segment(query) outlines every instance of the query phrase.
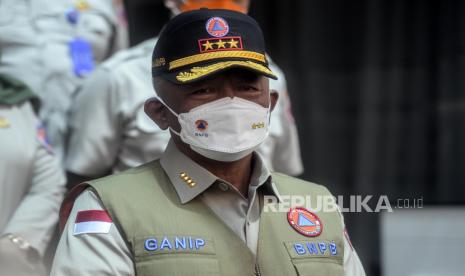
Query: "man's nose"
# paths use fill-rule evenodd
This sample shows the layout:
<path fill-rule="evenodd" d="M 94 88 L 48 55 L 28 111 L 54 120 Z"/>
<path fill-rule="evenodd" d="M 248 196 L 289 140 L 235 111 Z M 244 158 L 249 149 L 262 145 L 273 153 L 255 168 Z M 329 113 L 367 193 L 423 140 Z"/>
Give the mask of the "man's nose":
<path fill-rule="evenodd" d="M 221 97 L 228 97 L 232 98 L 236 96 L 235 90 L 234 88 L 229 81 L 224 81 L 223 85 L 221 87 Z"/>

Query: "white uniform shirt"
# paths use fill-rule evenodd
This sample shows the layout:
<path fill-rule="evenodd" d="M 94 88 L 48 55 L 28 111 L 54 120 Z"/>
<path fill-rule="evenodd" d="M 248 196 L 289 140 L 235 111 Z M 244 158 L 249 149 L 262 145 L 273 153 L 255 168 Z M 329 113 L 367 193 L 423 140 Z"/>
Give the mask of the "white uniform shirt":
<path fill-rule="evenodd" d="M 77 96 L 70 120 L 70 128 L 69 147 L 65 165 L 67 170 L 80 175 L 93 177 L 100 176 L 112 171 L 117 172 L 136 166 L 160 157 L 168 142 L 170 136 L 168 131 L 162 131 L 144 112 L 144 102 L 155 95 L 151 80 L 151 56 L 156 40 L 149 40 L 133 48 L 119 53 L 103 64 L 85 83 Z"/>
<path fill-rule="evenodd" d="M 0 48 L 1 55 L 0 72 L 14 77 L 26 83 L 40 98 L 42 102 L 40 117 L 47 129 L 47 134 L 55 150 L 57 156 L 61 159 L 64 147 L 64 137 L 67 126 L 67 116 L 72 103 L 73 94 L 83 79 L 74 74 L 74 67 L 70 52 L 70 42 L 78 37 L 90 42 L 95 65 L 102 61 L 118 50 L 127 47 L 127 26 L 122 17 L 118 15 L 121 11 L 121 1 L 100 0 L 3 0 L 0 3 Z M 67 18 L 67 14 L 72 8 L 77 9 L 79 2 L 84 8 L 80 11 L 75 24 L 71 23 Z"/>
<path fill-rule="evenodd" d="M 51 238 L 57 222 L 59 209 L 64 193 L 65 178 L 58 161 L 44 142 L 39 126 L 39 122 L 32 109 L 30 104 L 27 102 L 20 105 L 8 106 L 0 105 L 0 151 L 0 236 L 10 233 L 24 238 L 39 254 L 43 254 Z"/>

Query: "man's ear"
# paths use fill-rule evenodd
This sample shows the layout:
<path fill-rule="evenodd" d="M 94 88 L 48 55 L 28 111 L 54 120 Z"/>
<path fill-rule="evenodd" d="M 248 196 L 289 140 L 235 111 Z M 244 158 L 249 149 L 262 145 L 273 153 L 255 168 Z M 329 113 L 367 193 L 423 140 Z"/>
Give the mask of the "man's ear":
<path fill-rule="evenodd" d="M 154 98 L 147 99 L 144 105 L 144 110 L 147 115 L 161 128 L 159 129 L 166 130 L 169 126 L 169 125 L 167 117 L 166 108 L 158 99 L 154 97 Z"/>
<path fill-rule="evenodd" d="M 279 94 L 276 90 L 272 89 L 271 91 L 270 89 L 270 98 L 271 104 L 270 108 L 272 112 L 273 111 L 276 105 L 279 98 Z"/>

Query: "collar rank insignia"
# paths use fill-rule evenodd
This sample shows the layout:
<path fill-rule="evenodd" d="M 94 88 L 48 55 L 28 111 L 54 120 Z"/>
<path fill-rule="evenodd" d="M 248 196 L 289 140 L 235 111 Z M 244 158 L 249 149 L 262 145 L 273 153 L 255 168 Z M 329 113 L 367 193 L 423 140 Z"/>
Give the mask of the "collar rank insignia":
<path fill-rule="evenodd" d="M 79 11 L 86 11 L 90 9 L 90 5 L 87 0 L 79 0 L 75 2 L 75 8 Z"/>
<path fill-rule="evenodd" d="M 10 123 L 8 119 L 1 117 L 0 118 L 0 128 L 8 128 L 10 125 Z"/>
<path fill-rule="evenodd" d="M 241 37 L 239 36 L 228 36 L 230 37 L 217 38 L 199 39 L 198 42 L 200 53 L 219 51 L 238 50 L 243 50 L 243 46 Z"/>
<path fill-rule="evenodd" d="M 229 31 L 229 26 L 226 20 L 220 17 L 211 17 L 206 23 L 206 29 L 209 34 L 214 37 L 224 37 Z"/>
<path fill-rule="evenodd" d="M 300 207 L 291 208 L 288 213 L 287 218 L 290 225 L 293 228 L 299 233 L 305 236 L 310 237 L 315 237 L 320 235 L 322 231 L 323 226 L 318 216 L 304 208 Z"/>

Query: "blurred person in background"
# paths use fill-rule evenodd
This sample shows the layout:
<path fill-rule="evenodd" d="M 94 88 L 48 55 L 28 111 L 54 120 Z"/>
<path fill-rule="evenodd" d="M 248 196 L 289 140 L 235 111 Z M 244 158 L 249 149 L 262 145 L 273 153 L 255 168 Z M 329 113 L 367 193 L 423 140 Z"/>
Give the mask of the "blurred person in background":
<path fill-rule="evenodd" d="M 87 79 L 78 93 L 71 112 L 69 142 L 65 165 L 68 175 L 68 185 L 72 186 L 86 180 L 99 177 L 130 168 L 160 157 L 169 139 L 169 133 L 158 128 L 145 114 L 143 108 L 145 101 L 153 95 L 153 88 L 150 74 L 151 54 L 158 38 L 152 38 L 132 48 L 120 52 L 101 65 L 94 75 Z M 270 63 L 270 67 L 278 76 L 278 80 L 270 80 L 270 88 L 279 92 L 280 99 L 271 117 L 270 135 L 257 151 L 262 155 L 267 166 L 271 169 L 291 175 L 297 175 L 303 172 L 297 129 L 292 115 L 290 99 L 287 93 L 286 79 L 280 68 L 267 57 Z M 228 9 L 248 13 L 249 0 L 208 0 L 186 1 L 165 0 L 165 6 L 171 10 L 173 16 L 183 11 L 198 9 L 202 7 Z"/>
<path fill-rule="evenodd" d="M 43 103 L 39 115 L 45 126 L 50 143 L 52 144 L 59 159 L 63 157 L 65 132 L 67 128 L 67 115 L 72 104 L 72 95 L 84 77 L 92 72 L 95 66 L 116 51 L 127 47 L 128 43 L 127 34 L 127 29 L 122 1 L 118 0 L 29 0 L 25 1 L 3 0 L 0 3 L 0 46 L 3 53 L 3 58 L 0 64 L 0 73 L 8 74 L 24 82 L 36 92 Z"/>
<path fill-rule="evenodd" d="M 43 262 L 44 253 L 50 241 L 58 219 L 58 213 L 64 192 L 65 178 L 58 161 L 46 139 L 44 130 L 35 114 L 32 103 L 37 103 L 37 98 L 24 83 L 0 73 L 0 236 L 0 275 L 45 275 L 45 268 Z"/>

